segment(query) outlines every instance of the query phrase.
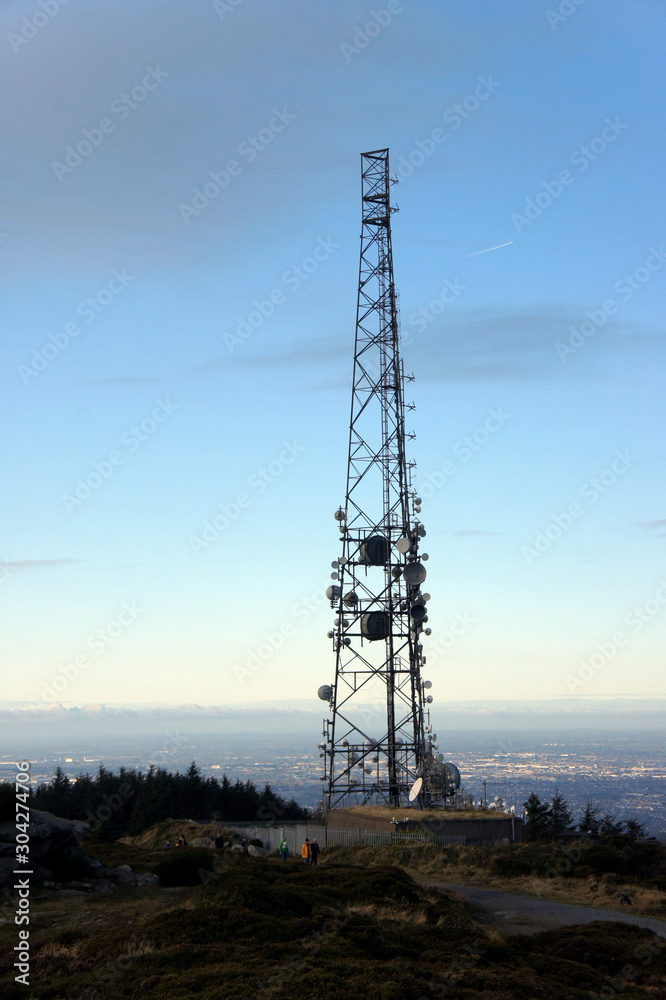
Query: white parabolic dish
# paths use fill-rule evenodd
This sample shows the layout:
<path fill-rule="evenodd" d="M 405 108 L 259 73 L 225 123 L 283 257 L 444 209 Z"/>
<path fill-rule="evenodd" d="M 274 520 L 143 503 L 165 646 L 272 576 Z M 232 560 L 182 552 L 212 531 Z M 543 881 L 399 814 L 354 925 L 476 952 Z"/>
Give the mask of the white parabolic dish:
<path fill-rule="evenodd" d="M 421 790 L 423 783 L 423 777 L 418 777 L 414 782 L 410 790 L 409 795 L 409 801 L 412 802 L 417 798 Z"/>

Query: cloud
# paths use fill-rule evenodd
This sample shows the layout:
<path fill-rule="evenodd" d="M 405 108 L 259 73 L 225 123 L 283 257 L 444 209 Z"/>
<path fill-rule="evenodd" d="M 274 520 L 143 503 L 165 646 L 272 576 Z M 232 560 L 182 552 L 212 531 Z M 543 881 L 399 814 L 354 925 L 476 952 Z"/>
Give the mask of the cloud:
<path fill-rule="evenodd" d="M 599 332 L 597 341 L 584 344 L 582 349 L 562 363 L 556 351 L 556 344 L 568 341 L 571 326 L 577 327 L 584 316 L 584 307 L 545 304 L 526 310 L 497 307 L 451 313 L 446 321 L 412 335 L 411 344 L 404 350 L 423 381 L 466 381 L 487 380 L 514 381 L 555 381 L 575 379 L 597 379 L 601 377 L 599 362 L 611 350 L 634 354 L 639 349 L 663 351 L 666 346 L 666 337 L 652 327 L 617 320 Z"/>
<path fill-rule="evenodd" d="M 78 559 L 63 558 L 59 559 L 41 559 L 9 560 L 0 562 L 0 570 L 11 571 L 40 568 L 53 566 L 70 565 L 81 563 L 83 561 Z"/>
<path fill-rule="evenodd" d="M 571 327 L 580 326 L 585 307 L 544 304 L 524 310 L 501 306 L 452 311 L 442 321 L 434 322 L 420 332 L 415 332 L 409 316 L 417 318 L 418 312 L 408 308 L 403 310 L 402 355 L 421 381 L 451 382 L 496 381 L 600 381 L 610 377 L 604 365 L 611 353 L 627 356 L 651 355 L 656 363 L 666 348 L 666 336 L 651 325 L 619 320 L 611 321 L 589 342 L 562 362 L 555 345 L 568 342 Z M 237 368 L 287 368 L 293 371 L 327 363 L 327 378 L 314 384 L 310 378 L 305 388 L 315 390 L 349 388 L 354 335 L 346 332 L 310 340 L 289 340 L 264 352 L 261 335 L 230 353 L 192 366 L 183 374 L 188 377 Z"/>
<path fill-rule="evenodd" d="M 649 532 L 661 529 L 666 529 L 666 519 L 657 519 L 657 520 L 633 522 L 633 525 Z"/>

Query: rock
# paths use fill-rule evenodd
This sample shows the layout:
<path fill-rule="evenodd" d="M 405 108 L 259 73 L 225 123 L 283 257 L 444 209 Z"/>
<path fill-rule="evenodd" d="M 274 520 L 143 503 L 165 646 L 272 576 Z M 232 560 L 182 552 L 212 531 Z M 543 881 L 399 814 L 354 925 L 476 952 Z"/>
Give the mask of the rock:
<path fill-rule="evenodd" d="M 69 881 L 65 883 L 65 888 L 70 889 L 82 890 L 86 892 L 92 892 L 92 886 L 90 882 L 78 881 Z"/>
<path fill-rule="evenodd" d="M 57 817 L 47 812 L 31 809 L 29 829 L 29 867 L 34 870 L 39 867 L 57 870 L 58 859 L 72 852 L 78 852 L 81 827 L 86 824 Z M 0 822 L 0 886 L 7 885 L 13 878 L 13 870 L 15 866 L 16 848 L 15 838 L 16 834 L 15 824 L 12 820 Z"/>
<path fill-rule="evenodd" d="M 248 845 L 248 851 L 249 855 L 253 857 L 263 857 L 270 853 L 267 849 L 257 847 L 253 845 Z"/>
<path fill-rule="evenodd" d="M 150 873 L 140 873 L 135 875 L 137 884 L 144 885 L 154 885 L 159 883 L 159 878 L 156 874 Z"/>
<path fill-rule="evenodd" d="M 109 874 L 116 877 L 116 880 L 127 883 L 135 882 L 135 875 L 130 866 L 128 865 L 122 865 L 110 870 Z"/>
<path fill-rule="evenodd" d="M 114 887 L 112 883 L 106 880 L 102 879 L 97 879 L 92 884 L 93 890 L 96 892 L 104 893 L 108 894 L 114 892 Z"/>
<path fill-rule="evenodd" d="M 87 892 L 79 890 L 71 889 L 57 889 L 57 894 L 61 896 L 83 896 L 87 895 Z"/>
<path fill-rule="evenodd" d="M 200 838 L 196 838 L 190 841 L 190 846 L 195 847 L 204 847 L 209 848 L 214 846 L 213 840 L 209 837 L 202 837 Z"/>

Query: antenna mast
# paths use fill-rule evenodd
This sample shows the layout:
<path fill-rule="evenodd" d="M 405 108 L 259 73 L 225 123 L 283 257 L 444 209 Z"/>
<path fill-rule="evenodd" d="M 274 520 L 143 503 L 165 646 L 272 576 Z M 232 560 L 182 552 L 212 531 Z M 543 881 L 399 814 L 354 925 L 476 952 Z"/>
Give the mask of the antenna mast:
<path fill-rule="evenodd" d="M 335 682 L 319 688 L 319 698 L 329 702 L 332 719 L 325 719 L 320 754 L 324 761 L 324 798 L 327 809 L 372 803 L 400 806 L 416 799 L 417 805 L 442 805 L 445 797 L 454 793 L 460 778 L 435 756 L 437 748 L 429 720 L 430 681 L 422 681 L 423 651 L 421 634 L 430 635 L 426 606 L 430 595 L 422 593 L 427 555 L 418 551 L 426 530 L 419 519 L 422 504 L 411 484 L 413 464 L 405 459 L 404 384 L 406 379 L 399 351 L 399 325 L 391 245 L 391 204 L 388 148 L 362 153 L 362 225 L 346 495 L 345 504 L 335 512 L 342 541 L 342 556 L 332 563 L 334 584 L 326 591 L 337 617 L 330 632 L 336 659 Z"/>

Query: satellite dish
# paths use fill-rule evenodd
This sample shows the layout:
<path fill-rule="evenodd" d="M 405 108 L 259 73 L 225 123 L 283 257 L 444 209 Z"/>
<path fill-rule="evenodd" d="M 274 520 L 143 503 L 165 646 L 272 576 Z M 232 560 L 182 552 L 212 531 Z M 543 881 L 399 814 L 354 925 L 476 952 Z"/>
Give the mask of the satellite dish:
<path fill-rule="evenodd" d="M 418 586 L 426 579 L 426 568 L 420 563 L 416 562 L 406 565 L 404 572 L 404 578 L 407 584 L 411 586 Z"/>
<path fill-rule="evenodd" d="M 333 694 L 332 685 L 321 685 L 318 690 L 318 698 L 323 701 L 330 702 Z"/>
<path fill-rule="evenodd" d="M 424 680 L 423 686 L 426 690 L 432 688 L 432 683 L 430 680 L 426 680 L 425 682 Z"/>
<path fill-rule="evenodd" d="M 460 788 L 461 782 L 461 776 L 459 770 L 456 765 L 451 762 L 446 762 L 444 766 L 448 773 L 449 779 L 454 787 L 456 789 Z"/>
<path fill-rule="evenodd" d="M 395 546 L 400 553 L 405 554 L 409 551 L 411 546 L 411 540 L 407 537 L 403 536 L 396 541 Z"/>
<path fill-rule="evenodd" d="M 366 565 L 385 565 L 388 560 L 388 546 L 386 538 L 380 535 L 372 535 L 362 541 L 359 547 L 359 563 Z"/>
<path fill-rule="evenodd" d="M 410 790 L 409 795 L 409 801 L 411 802 L 415 801 L 419 794 L 421 790 L 423 783 L 423 777 L 418 777 L 414 782 Z"/>
<path fill-rule="evenodd" d="M 376 611 L 365 614 L 361 618 L 361 634 L 370 641 L 381 640 L 386 639 L 390 631 L 390 627 L 388 614 L 382 611 Z"/>
<path fill-rule="evenodd" d="M 426 616 L 426 610 L 424 606 L 420 604 L 414 604 L 411 609 L 410 614 L 414 621 L 420 622 L 425 620 Z"/>
<path fill-rule="evenodd" d="M 329 586 L 326 590 L 325 594 L 328 600 L 332 601 L 340 599 L 341 589 L 339 586 Z"/>

